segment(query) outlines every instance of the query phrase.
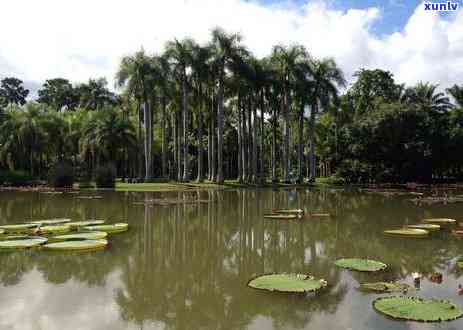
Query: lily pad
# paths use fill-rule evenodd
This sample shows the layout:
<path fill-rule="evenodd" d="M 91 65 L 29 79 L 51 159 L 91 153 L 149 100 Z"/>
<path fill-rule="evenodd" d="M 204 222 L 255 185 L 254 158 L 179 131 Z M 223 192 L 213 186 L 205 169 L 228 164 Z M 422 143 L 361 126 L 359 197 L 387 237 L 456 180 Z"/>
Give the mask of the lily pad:
<path fill-rule="evenodd" d="M 424 299 L 416 297 L 382 297 L 377 299 L 373 302 L 373 306 L 376 311 L 398 320 L 407 320 L 425 322 L 435 322 L 455 320 L 463 315 L 463 311 L 457 306 L 449 302 L 444 300 L 428 299 Z"/>
<path fill-rule="evenodd" d="M 377 293 L 382 293 L 401 292 L 405 292 L 411 287 L 408 285 L 403 283 L 395 282 L 377 282 L 373 283 L 366 283 L 360 284 L 360 289 L 364 291 L 369 291 Z"/>
<path fill-rule="evenodd" d="M 304 210 L 300 209 L 276 209 L 272 211 L 273 213 L 284 214 L 303 214 L 304 212 Z"/>
<path fill-rule="evenodd" d="M 25 249 L 33 247 L 39 246 L 46 243 L 48 239 L 41 237 L 36 237 L 30 236 L 32 237 L 24 236 L 12 236 L 14 237 L 9 237 L 8 239 L 0 241 L 0 249 Z"/>
<path fill-rule="evenodd" d="M 459 261 L 458 263 L 457 261 L 457 266 L 462 269 L 463 269 L 463 261 Z"/>
<path fill-rule="evenodd" d="M 88 239 L 93 240 L 104 239 L 109 235 L 105 232 L 102 232 L 96 231 L 94 232 L 86 232 L 70 234 L 62 235 L 51 237 L 50 236 L 49 241 L 57 242 L 60 241 L 64 241 L 81 240 Z"/>
<path fill-rule="evenodd" d="M 284 220 L 297 219 L 298 217 L 297 215 L 293 214 L 266 214 L 265 213 L 264 218 L 273 219 L 280 219 Z"/>
<path fill-rule="evenodd" d="M 438 224 L 425 223 L 423 224 L 419 224 L 407 225 L 406 228 L 416 229 L 420 229 L 430 231 L 439 231 L 441 228 L 442 227 Z"/>
<path fill-rule="evenodd" d="M 72 228 L 70 229 L 76 229 L 82 227 L 88 226 L 99 225 L 103 224 L 106 222 L 103 220 L 89 220 L 85 221 L 80 221 L 70 222 L 66 224 Z"/>
<path fill-rule="evenodd" d="M 385 229 L 384 234 L 394 236 L 406 237 L 421 238 L 427 237 L 429 235 L 429 231 L 427 230 L 422 229 L 406 228 L 402 228 L 404 229 L 386 230 Z"/>
<path fill-rule="evenodd" d="M 102 249 L 106 247 L 108 243 L 106 239 L 101 239 L 97 240 L 79 240 L 65 241 L 45 244 L 43 247 L 48 250 L 59 251 L 92 251 Z"/>
<path fill-rule="evenodd" d="M 387 265 L 381 262 L 373 260 L 365 259 L 351 258 L 346 259 L 340 259 L 335 262 L 335 265 L 339 267 L 357 271 L 366 272 L 371 272 L 380 271 L 386 269 Z"/>
<path fill-rule="evenodd" d="M 5 230 L 4 229 L 0 229 L 0 235 L 4 234 L 5 232 Z"/>
<path fill-rule="evenodd" d="M 36 224 L 16 224 L 14 225 L 6 225 L 0 226 L 0 229 L 4 230 L 5 233 L 25 233 L 30 232 L 30 231 L 39 226 Z"/>
<path fill-rule="evenodd" d="M 295 293 L 312 292 L 317 291 L 327 286 L 327 282 L 322 279 L 315 279 L 314 277 L 304 274 L 269 274 L 267 275 L 259 276 L 249 281 L 247 285 L 252 288 L 263 290 L 272 291 L 291 293 Z"/>
<path fill-rule="evenodd" d="M 441 218 L 438 218 L 434 219 L 423 219 L 422 221 L 425 223 L 437 224 L 442 226 L 443 225 L 453 225 L 457 223 L 458 222 L 454 219 Z"/>
<path fill-rule="evenodd" d="M 66 223 L 71 222 L 71 219 L 63 218 L 61 219 L 49 219 L 43 220 L 31 221 L 30 223 L 34 224 L 45 225 L 53 225 Z"/>
<path fill-rule="evenodd" d="M 128 230 L 128 224 L 126 223 L 115 223 L 117 224 L 98 225 L 86 226 L 82 228 L 82 230 L 87 231 L 102 231 L 111 234 L 124 232 Z"/>
<path fill-rule="evenodd" d="M 37 229 L 37 233 L 46 235 L 53 234 L 57 234 L 66 233 L 70 231 L 71 231 L 71 227 L 69 225 L 65 224 L 63 225 L 58 225 L 42 226 L 38 228 Z"/>

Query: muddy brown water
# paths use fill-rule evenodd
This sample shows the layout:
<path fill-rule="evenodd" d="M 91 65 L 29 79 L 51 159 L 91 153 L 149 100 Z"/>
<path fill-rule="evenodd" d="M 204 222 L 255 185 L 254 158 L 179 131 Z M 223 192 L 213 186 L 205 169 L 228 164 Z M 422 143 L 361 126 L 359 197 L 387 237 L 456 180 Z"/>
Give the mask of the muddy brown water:
<path fill-rule="evenodd" d="M 76 199 L 74 194 L 57 195 L 20 192 L 0 192 L 0 225 L 47 218 L 104 219 L 111 223 L 128 222 L 131 228 L 127 233 L 111 236 L 108 250 L 88 253 L 53 253 L 37 250 L 0 253 L 0 329 L 60 329 L 254 329 L 325 329 L 329 330 L 398 329 L 463 329 L 463 319 L 445 323 L 433 324 L 394 321 L 376 313 L 372 307 L 373 300 L 381 295 L 363 293 L 358 290 L 359 283 L 370 281 L 397 280 L 413 285 L 412 272 L 423 274 L 419 291 L 411 291 L 407 294 L 447 299 L 463 307 L 463 296 L 458 296 L 458 286 L 463 283 L 463 270 L 458 269 L 456 262 L 463 254 L 463 239 L 457 239 L 444 230 L 428 239 L 408 239 L 384 237 L 383 230 L 417 222 L 422 218 L 442 217 L 463 220 L 463 204 L 418 206 L 409 201 L 414 196 L 384 196 L 351 190 L 327 189 L 238 190 L 155 193 L 100 192 L 101 199 Z M 262 292 L 245 286 L 248 280 L 260 273 L 287 272 L 308 273 L 327 280 L 330 286 L 316 295 L 293 295 Z M 390 265 L 389 271 L 376 274 L 357 273 L 336 268 L 333 262 L 342 256 L 378 259 Z M 321 213 L 330 213 L 333 217 L 296 221 L 285 221 L 262 218 L 274 208 L 300 208 Z M 133 202 L 163 198 L 178 200 L 201 199 L 200 203 L 179 203 L 171 205 L 138 205 Z M 444 274 L 442 283 L 434 283 L 429 279 L 434 271 Z"/>

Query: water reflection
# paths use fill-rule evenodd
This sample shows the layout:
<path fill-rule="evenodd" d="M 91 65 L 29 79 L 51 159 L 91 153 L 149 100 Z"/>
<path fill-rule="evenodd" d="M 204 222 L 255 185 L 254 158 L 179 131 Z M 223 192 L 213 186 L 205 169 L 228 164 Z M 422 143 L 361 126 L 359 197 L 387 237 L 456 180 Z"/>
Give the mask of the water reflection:
<path fill-rule="evenodd" d="M 433 216 L 457 218 L 463 209 L 456 204 L 446 206 L 418 207 L 403 198 L 389 198 L 352 191 L 334 190 L 250 190 L 194 191 L 164 193 L 103 193 L 103 200 L 80 200 L 71 195 L 46 195 L 35 193 L 0 193 L 0 223 L 12 223 L 34 218 L 69 217 L 74 219 L 103 218 L 111 222 L 128 221 L 131 227 L 129 232 L 112 237 L 110 250 L 87 254 L 34 252 L 0 253 L 0 278 L 1 284 L 0 327 L 10 329 L 77 329 L 279 329 L 414 329 L 409 323 L 400 323 L 383 318 L 370 309 L 374 297 L 357 291 L 358 283 L 379 280 L 401 280 L 413 285 L 411 274 L 416 271 L 424 276 L 419 294 L 448 298 L 463 305 L 463 298 L 457 294 L 463 272 L 454 265 L 461 254 L 463 242 L 445 233 L 439 234 L 429 240 L 404 240 L 383 237 L 382 229 Z M 263 293 L 246 287 L 247 280 L 258 274 L 272 272 L 307 272 L 326 279 L 330 284 L 326 290 L 314 296 L 295 296 Z M 379 259 L 391 265 L 387 272 L 375 275 L 346 272 L 333 266 L 333 261 L 342 257 L 362 257 Z M 329 212 L 333 217 L 289 222 L 263 219 L 262 215 L 272 208 L 302 208 L 315 212 Z M 132 202 L 163 197 L 185 200 L 197 199 L 203 202 L 166 206 L 136 205 Z M 442 284 L 433 283 L 428 279 L 433 272 L 443 273 Z M 461 328 L 463 324 L 461 320 L 446 324 L 445 329 Z M 89 326 L 87 319 L 94 319 L 95 323 Z M 423 329 L 434 328 L 427 324 Z M 81 312 L 71 313 L 72 308 Z"/>

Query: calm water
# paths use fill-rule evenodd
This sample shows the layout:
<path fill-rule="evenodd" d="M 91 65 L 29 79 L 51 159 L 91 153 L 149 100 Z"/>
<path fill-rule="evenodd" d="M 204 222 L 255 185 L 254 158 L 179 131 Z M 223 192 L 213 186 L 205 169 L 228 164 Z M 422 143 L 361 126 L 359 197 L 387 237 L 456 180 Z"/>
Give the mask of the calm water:
<path fill-rule="evenodd" d="M 463 329 L 463 320 L 437 324 L 406 323 L 389 320 L 373 311 L 371 304 L 378 295 L 361 293 L 357 289 L 359 282 L 382 280 L 400 280 L 412 284 L 411 272 L 419 272 L 426 275 L 434 271 L 443 272 L 443 283 L 437 284 L 423 279 L 419 296 L 446 298 L 463 307 L 463 297 L 457 294 L 458 285 L 463 282 L 463 271 L 457 269 L 455 262 L 463 253 L 463 241 L 444 233 L 427 240 L 412 240 L 387 238 L 382 235 L 382 230 L 428 217 L 446 217 L 463 219 L 463 204 L 417 207 L 404 197 L 387 198 L 379 195 L 339 190 L 273 190 L 268 189 L 173 193 L 102 193 L 102 200 L 81 200 L 70 194 L 56 195 L 0 192 L 0 224 L 15 223 L 31 219 L 59 217 L 106 219 L 110 222 L 127 221 L 131 227 L 129 232 L 112 237 L 110 249 L 86 254 L 34 252 L 0 253 L 0 329 L 73 329 L 330 329 Z M 325 291 L 313 296 L 296 296 L 267 293 L 247 288 L 246 283 L 253 275 L 271 272 L 304 272 L 326 279 L 330 285 Z M 340 257 L 361 257 L 378 259 L 392 266 L 388 272 L 370 275 L 340 270 L 332 262 Z M 272 209 L 287 207 L 332 213 L 333 218 L 295 222 L 262 219 L 262 214 Z M 137 206 L 132 202 L 160 197 L 181 198 L 200 198 L 211 203 L 182 204 L 166 207 Z"/>

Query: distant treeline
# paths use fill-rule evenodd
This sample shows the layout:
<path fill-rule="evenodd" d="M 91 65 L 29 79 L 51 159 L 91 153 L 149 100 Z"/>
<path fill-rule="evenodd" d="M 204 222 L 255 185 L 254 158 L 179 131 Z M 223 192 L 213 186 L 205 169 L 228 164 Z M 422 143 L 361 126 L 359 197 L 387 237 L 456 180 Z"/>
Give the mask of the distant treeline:
<path fill-rule="evenodd" d="M 333 59 L 316 59 L 301 45 L 275 46 L 268 57 L 257 59 L 242 43 L 240 35 L 227 33 L 219 28 L 213 30 L 210 42 L 202 45 L 191 39 L 175 40 L 167 43 L 161 54 L 149 54 L 142 50 L 122 59 L 116 77 L 118 95 L 109 90 L 105 79 L 90 80 L 86 83 L 75 85 L 62 78 L 47 80 L 38 92 L 37 100 L 27 102 L 28 92 L 20 79 L 9 77 L 2 80 L 0 88 L 0 171 L 21 171 L 35 178 L 46 178 L 56 164 L 69 163 L 79 177 L 91 178 L 97 167 L 110 164 L 116 168 L 118 177 L 149 181 L 158 177 L 182 181 L 195 179 L 222 182 L 226 178 L 237 178 L 244 183 L 258 183 L 266 181 L 314 181 L 316 177 L 327 175 L 344 182 L 430 182 L 434 180 L 461 180 L 463 176 L 463 85 L 456 85 L 444 91 L 431 83 L 420 83 L 412 87 L 396 84 L 391 73 L 383 70 L 359 70 L 352 85 L 347 88 L 343 74 Z"/>

